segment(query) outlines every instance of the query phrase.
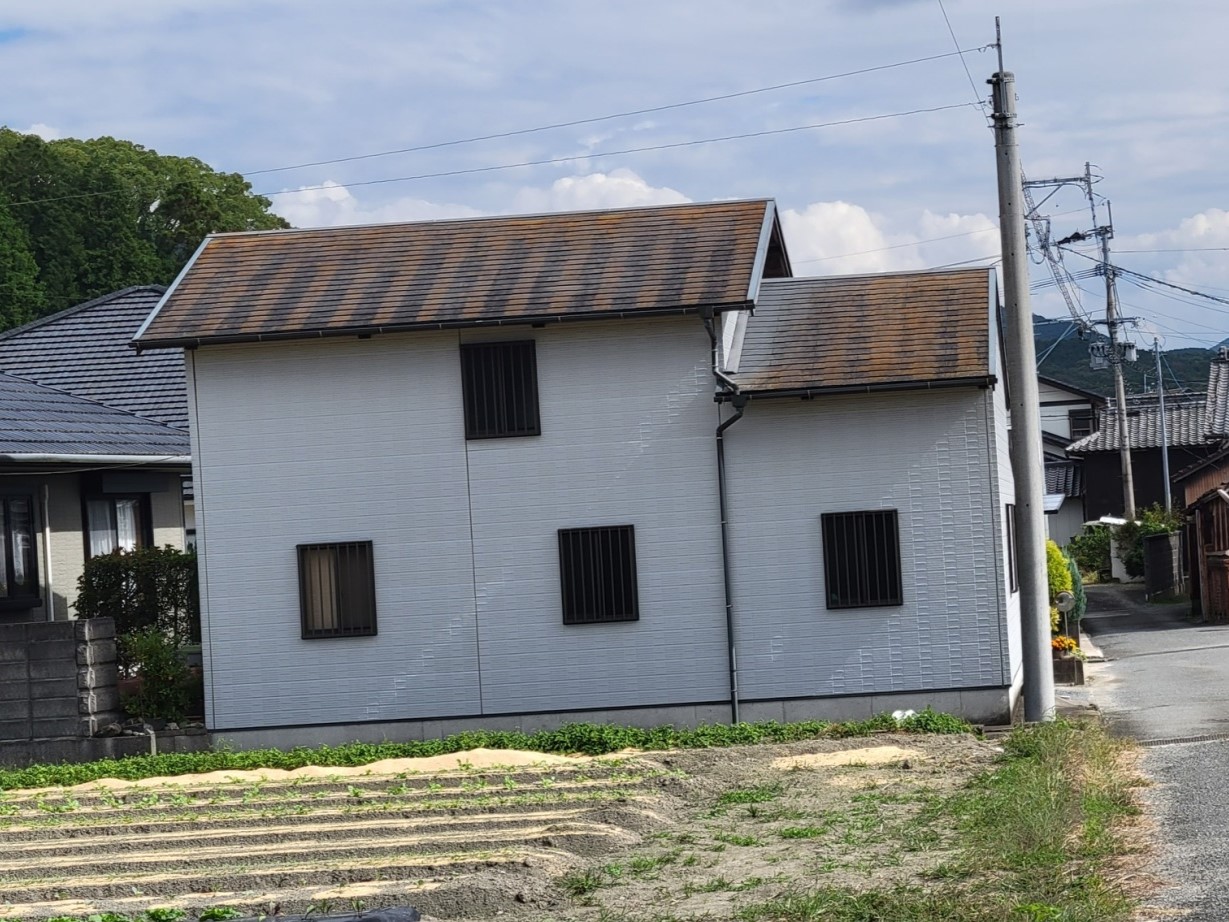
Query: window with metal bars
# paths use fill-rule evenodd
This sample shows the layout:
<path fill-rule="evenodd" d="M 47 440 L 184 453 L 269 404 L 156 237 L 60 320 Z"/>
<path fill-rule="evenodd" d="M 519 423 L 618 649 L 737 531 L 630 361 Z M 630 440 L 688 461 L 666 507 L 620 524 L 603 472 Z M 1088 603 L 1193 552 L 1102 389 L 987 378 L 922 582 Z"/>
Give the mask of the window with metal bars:
<path fill-rule="evenodd" d="M 825 514 L 821 516 L 827 608 L 834 609 L 903 605 L 901 569 L 897 512 L 893 509 Z"/>
<path fill-rule="evenodd" d="M 377 634 L 372 541 L 301 545 L 297 546 L 300 594 L 302 638 L 307 639 L 373 635 Z"/>
<path fill-rule="evenodd" d="M 1012 504 L 1007 504 L 1005 519 L 1009 592 L 1013 593 L 1018 591 L 1018 569 L 1016 544 L 1017 540 L 1016 507 Z"/>
<path fill-rule="evenodd" d="M 581 624 L 635 621 L 639 619 L 634 529 L 631 525 L 558 530 L 563 618 L 563 624 Z"/>
<path fill-rule="evenodd" d="M 460 346 L 466 439 L 476 439 L 541 435 L 538 399 L 535 341 L 468 343 Z"/>

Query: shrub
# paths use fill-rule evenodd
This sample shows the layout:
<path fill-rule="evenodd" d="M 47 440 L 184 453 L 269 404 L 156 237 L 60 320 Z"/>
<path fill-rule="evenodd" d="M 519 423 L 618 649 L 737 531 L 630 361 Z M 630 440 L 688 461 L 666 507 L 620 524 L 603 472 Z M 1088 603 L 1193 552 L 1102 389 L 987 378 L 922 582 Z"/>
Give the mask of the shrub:
<path fill-rule="evenodd" d="M 1050 620 L 1052 632 L 1058 632 L 1061 619 L 1060 614 L 1054 603 L 1059 592 L 1072 591 L 1072 578 L 1067 558 L 1059 547 L 1053 540 L 1047 539 L 1046 544 L 1046 558 L 1048 589 L 1050 604 Z"/>
<path fill-rule="evenodd" d="M 79 617 L 84 619 L 107 616 L 115 618 L 117 635 L 122 638 L 156 627 L 176 645 L 199 642 L 200 622 L 196 558 L 194 554 L 167 546 L 160 548 L 144 548 L 129 552 L 120 551 L 90 558 L 78 583 L 78 597 L 74 606 Z M 130 672 L 131 662 L 121 653 L 120 666 Z"/>
<path fill-rule="evenodd" d="M 1183 519 L 1180 513 L 1168 512 L 1158 503 L 1139 511 L 1137 521 L 1127 523 L 1118 528 L 1115 537 L 1124 569 L 1129 576 L 1139 577 L 1144 575 L 1144 560 L 1143 539 L 1149 535 L 1166 534 L 1176 531 L 1183 525 Z"/>
<path fill-rule="evenodd" d="M 1090 525 L 1085 527 L 1082 533 L 1072 538 L 1068 545 L 1068 549 L 1082 573 L 1094 575 L 1101 580 L 1109 580 L 1111 570 L 1110 553 L 1111 532 L 1109 527 L 1104 525 Z"/>
<path fill-rule="evenodd" d="M 179 721 L 185 716 L 190 700 L 190 673 L 182 657 L 179 644 L 157 627 L 151 627 L 119 638 L 119 647 L 125 658 L 143 679 L 139 691 L 125 702 L 125 708 L 141 717 Z"/>

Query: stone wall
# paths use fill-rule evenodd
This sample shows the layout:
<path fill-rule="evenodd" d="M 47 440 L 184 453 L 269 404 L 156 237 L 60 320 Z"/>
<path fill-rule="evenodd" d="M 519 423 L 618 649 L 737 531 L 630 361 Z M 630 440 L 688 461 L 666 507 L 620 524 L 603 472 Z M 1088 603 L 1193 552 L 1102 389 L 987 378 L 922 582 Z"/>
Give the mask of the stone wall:
<path fill-rule="evenodd" d="M 58 622 L 31 622 L 0 625 L 0 742 L 69 737 L 90 737 L 102 727 L 120 719 L 114 621 L 108 617 L 89 620 Z"/>

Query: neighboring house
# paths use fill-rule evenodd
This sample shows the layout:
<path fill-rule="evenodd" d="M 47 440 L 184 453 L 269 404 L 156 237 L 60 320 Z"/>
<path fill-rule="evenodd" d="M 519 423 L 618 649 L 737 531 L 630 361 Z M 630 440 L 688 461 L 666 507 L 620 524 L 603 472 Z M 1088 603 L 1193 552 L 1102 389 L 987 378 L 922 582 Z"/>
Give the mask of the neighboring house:
<path fill-rule="evenodd" d="M 1215 448 L 1207 456 L 1177 471 L 1172 478 L 1175 491 L 1186 513 L 1185 540 L 1190 595 L 1193 611 L 1208 620 L 1223 622 L 1229 620 L 1229 350 L 1222 346 L 1210 366 L 1204 417 L 1204 436 Z"/>
<path fill-rule="evenodd" d="M 1080 460 L 1046 461 L 1044 466 L 1045 484 L 1044 499 L 1048 537 L 1061 546 L 1066 546 L 1073 537 L 1080 534 L 1086 521 L 1084 502 L 1083 465 L 1081 461 Z"/>
<path fill-rule="evenodd" d="M 1058 380 L 1039 374 L 1038 381 L 1041 427 L 1046 461 L 1068 459 L 1067 446 L 1096 432 L 1098 422 L 1098 410 L 1103 409 L 1107 402 L 1105 397 Z"/>
<path fill-rule="evenodd" d="M 1116 405 L 1112 403 L 1098 413 L 1098 431 L 1070 445 L 1067 451 L 1084 462 L 1085 513 L 1090 521 L 1106 515 L 1120 516 L 1123 511 L 1122 471 L 1119 453 L 1120 442 Z M 1165 481 L 1162 458 L 1161 414 L 1157 394 L 1127 397 L 1127 432 L 1131 455 L 1136 509 L 1164 502 L 1167 489 L 1172 488 Z M 1205 431 L 1205 394 L 1165 395 L 1166 438 L 1169 446 L 1169 465 L 1171 474 L 1204 459 L 1216 450 L 1216 444 L 1208 441 Z"/>
<path fill-rule="evenodd" d="M 8 483 L 21 482 L 41 495 L 44 481 L 26 472 L 48 472 L 46 496 L 35 503 L 40 530 L 49 521 L 52 530 L 38 544 L 41 578 L 38 607 L 21 609 L 26 617 L 57 619 L 72 618 L 77 582 L 86 558 L 94 553 L 149 544 L 184 546 L 186 522 L 181 483 L 188 470 L 187 407 L 182 355 L 169 352 L 138 356 L 130 346 L 131 337 L 166 290 L 161 286 L 138 286 L 107 295 L 0 334 L 0 374 L 5 374 L 9 415 L 0 425 L 0 441 L 28 460 L 5 475 Z M 24 450 L 30 438 L 30 417 L 22 401 L 29 397 L 29 406 L 47 406 L 51 394 L 59 394 L 56 414 L 46 420 L 45 451 Z M 29 396 L 33 385 L 43 385 L 38 401 Z M 126 448 L 120 435 L 136 437 Z M 32 452 L 42 460 L 27 459 Z"/>
<path fill-rule="evenodd" d="M 186 349 L 197 500 L 208 726 L 243 745 L 414 736 L 469 726 L 540 726 L 575 719 L 689 723 L 759 718 L 850 717 L 927 704 L 984 721 L 1007 721 L 1021 685 L 1021 644 L 1010 524 L 1012 495 L 993 272 L 982 269 L 838 279 L 793 279 L 774 203 L 762 200 L 587 213 L 210 236 L 135 338 L 139 350 Z"/>
<path fill-rule="evenodd" d="M 85 560 L 94 555 L 149 544 L 178 543 L 183 533 L 179 483 L 188 465 L 188 434 L 161 423 L 6 374 L 0 374 L 0 567 L 0 621 L 60 620 L 72 617 L 71 607 Z"/>

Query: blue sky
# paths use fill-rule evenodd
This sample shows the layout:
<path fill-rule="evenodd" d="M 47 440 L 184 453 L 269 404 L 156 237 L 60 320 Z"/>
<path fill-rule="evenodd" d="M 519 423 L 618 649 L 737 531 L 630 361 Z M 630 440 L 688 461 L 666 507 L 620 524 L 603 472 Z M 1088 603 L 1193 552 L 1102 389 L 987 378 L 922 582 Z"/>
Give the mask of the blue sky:
<path fill-rule="evenodd" d="M 7 88 L 0 122 L 49 137 L 112 135 L 244 173 L 293 224 L 308 226 L 772 195 L 782 208 L 796 272 L 810 274 L 923 268 L 995 256 L 997 211 L 992 136 L 976 103 L 996 65 L 992 49 L 959 56 L 938 0 L 502 0 L 213 0 L 208 4 L 183 0 L 5 0 L 0 6 L 0 80 Z M 1005 66 L 1017 74 L 1022 158 L 1030 177 L 1075 175 L 1089 159 L 1104 177 L 1097 190 L 1113 200 L 1119 264 L 1229 298 L 1229 250 L 1229 217 L 1224 164 L 1229 162 L 1229 71 L 1221 63 L 1229 8 L 1193 0 L 1052 0 L 996 5 L 976 0 L 943 0 L 959 47 L 976 50 L 994 41 L 994 14 L 1003 16 Z M 1168 347 L 1214 343 L 1229 334 L 1229 304 L 1201 306 L 1121 285 L 1126 312 L 1140 317 L 1139 342 L 1162 334 Z M 255 172 L 656 107 L 798 81 L 804 85 L 717 102 L 475 143 L 275 172 Z M 601 153 L 833 122 L 849 124 L 618 156 Z M 1077 196 L 1062 192 L 1052 202 L 1059 236 L 1088 225 Z M 566 162 L 409 181 L 348 184 L 562 158 Z M 1066 312 L 1052 289 L 1041 288 L 1033 307 L 1051 316 Z M 1103 309 L 1100 279 L 1080 279 L 1086 308 Z M 829 76 L 920 59 L 936 59 L 819 82 Z"/>

